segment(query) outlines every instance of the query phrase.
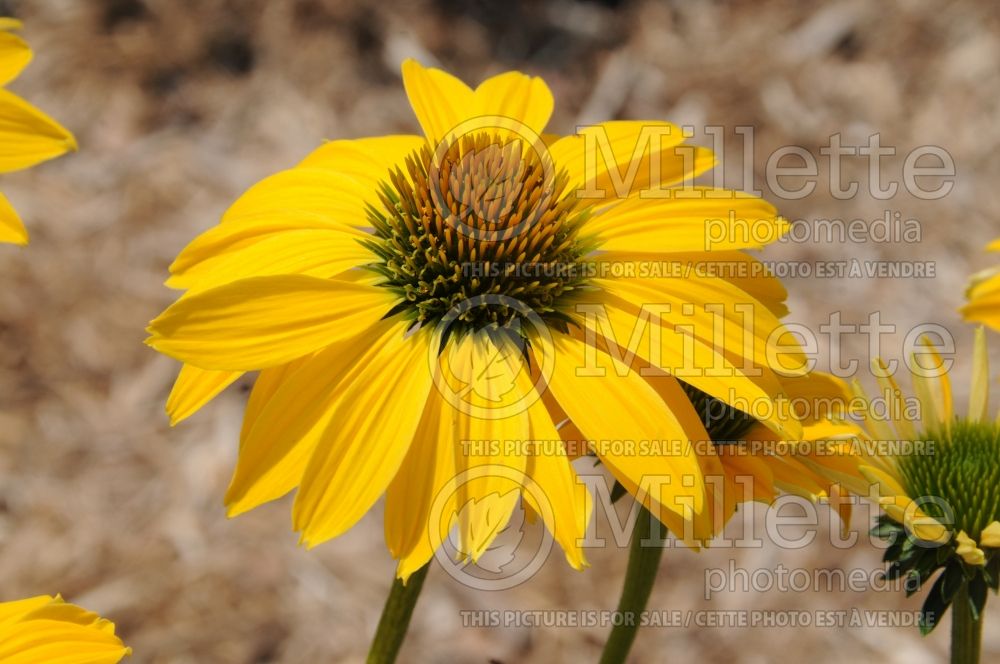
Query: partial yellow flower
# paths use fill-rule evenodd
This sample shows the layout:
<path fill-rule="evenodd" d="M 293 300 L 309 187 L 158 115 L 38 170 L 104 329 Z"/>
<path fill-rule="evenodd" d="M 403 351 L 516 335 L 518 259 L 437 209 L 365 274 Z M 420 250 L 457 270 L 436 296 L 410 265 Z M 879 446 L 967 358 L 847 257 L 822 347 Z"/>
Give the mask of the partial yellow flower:
<path fill-rule="evenodd" d="M 928 339 L 921 360 L 910 358 L 913 386 L 919 408 L 908 402 L 880 359 L 872 363 L 882 389 L 878 409 L 856 382 L 854 388 L 866 407 L 862 432 L 836 464 L 828 464 L 819 471 L 839 482 L 855 494 L 875 498 L 884 512 L 871 534 L 889 543 L 883 558 L 889 565 L 885 573 L 891 579 L 904 579 L 908 593 L 914 592 L 937 573 L 937 578 L 926 595 L 918 623 L 923 634 L 933 630 L 949 607 L 956 603 L 952 621 L 980 620 L 988 589 L 996 591 L 1000 576 L 1000 421 L 989 416 L 989 370 L 985 331 L 979 327 L 975 332 L 972 385 L 967 415 L 956 415 L 947 367 Z"/>
<path fill-rule="evenodd" d="M 74 137 L 64 128 L 43 112 L 7 90 L 0 88 L 0 173 L 22 170 L 38 163 L 61 155 L 77 148 Z M 12 32 L 21 28 L 20 21 L 8 18 L 0 18 L 0 86 L 4 86 L 14 79 L 32 59 L 32 52 L 24 40 Z M 28 243 L 28 234 L 19 217 L 5 196 L 0 193 L 0 242 L 24 245 Z"/>
<path fill-rule="evenodd" d="M 61 597 L 39 596 L 28 599 L 0 603 L 0 664 L 36 664 L 57 662 L 61 664 L 115 664 L 132 653 L 116 635 L 113 623 L 81 608 L 64 602 Z"/>
<path fill-rule="evenodd" d="M 963 315 L 967 320 L 982 323 L 1000 332 L 1000 268 L 991 268 L 982 271 L 973 276 L 966 292 L 968 302 L 961 310 Z M 1000 240 L 997 240 L 988 245 L 987 249 L 993 251 L 1000 251 Z"/>
<path fill-rule="evenodd" d="M 554 103 L 544 81 L 516 72 L 501 73 L 473 89 L 447 73 L 408 61 L 402 66 L 403 84 L 424 134 L 330 141 L 293 168 L 260 181 L 233 204 L 219 224 L 193 240 L 174 261 L 167 285 L 187 291 L 150 326 L 150 346 L 185 363 L 167 405 L 174 423 L 192 414 L 245 372 L 259 372 L 245 415 L 236 470 L 225 501 L 234 516 L 297 489 L 292 522 L 309 547 L 344 533 L 385 494 L 385 537 L 403 579 L 426 563 L 451 526 L 457 525 L 463 553 L 475 561 L 506 523 L 519 495 L 543 519 L 575 568 L 586 564 L 578 543 L 586 528 L 591 504 L 569 461 L 580 453 L 566 441 L 582 439 L 613 475 L 665 522 L 706 524 L 711 506 L 703 480 L 706 464 L 721 463 L 712 450 L 701 456 L 690 442 L 709 438 L 677 378 L 724 403 L 776 403 L 763 423 L 783 438 L 797 439 L 802 426 L 781 409 L 782 376 L 804 374 L 801 350 L 782 334 L 785 291 L 760 263 L 742 252 L 778 239 L 789 227 L 771 205 L 753 196 L 691 185 L 691 179 L 714 165 L 710 151 L 685 145 L 681 128 L 661 121 L 601 123 L 565 138 L 544 133 Z M 780 374 L 768 361 L 778 343 L 786 356 Z"/>
<path fill-rule="evenodd" d="M 893 520 L 906 526 L 913 535 L 928 543 L 956 543 L 967 563 L 982 565 L 985 559 L 977 554 L 977 541 L 984 537 L 982 546 L 991 546 L 1000 512 L 1000 427 L 989 416 L 989 371 L 985 332 L 980 327 L 975 333 L 972 386 L 967 416 L 956 418 L 950 381 L 944 369 L 914 372 L 912 378 L 922 417 L 916 421 L 907 417 L 901 390 L 893 377 L 883 376 L 885 365 L 877 359 L 873 366 L 885 394 L 889 395 L 892 420 L 884 422 L 871 411 L 864 421 L 866 437 L 878 444 L 858 447 L 863 452 L 857 460 L 857 473 L 847 481 L 855 493 L 866 495 L 868 485 L 876 487 L 881 505 Z M 928 343 L 926 354 L 936 367 L 943 367 L 940 357 Z M 867 400 L 864 391 L 856 385 L 857 394 Z"/>

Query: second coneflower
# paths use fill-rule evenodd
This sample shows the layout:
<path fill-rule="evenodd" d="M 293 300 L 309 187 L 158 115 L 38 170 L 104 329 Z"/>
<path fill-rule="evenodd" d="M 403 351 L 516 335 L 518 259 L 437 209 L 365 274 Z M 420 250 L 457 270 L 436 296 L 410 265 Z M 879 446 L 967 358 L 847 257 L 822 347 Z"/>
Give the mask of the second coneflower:
<path fill-rule="evenodd" d="M 981 327 L 975 334 L 972 383 L 967 415 L 956 415 L 947 367 L 931 344 L 923 355 L 932 359 L 934 366 L 924 366 L 913 357 L 913 383 L 920 414 L 913 418 L 899 388 L 880 360 L 873 365 L 891 405 L 887 421 L 871 406 L 864 422 L 869 444 L 856 447 L 857 456 L 843 459 L 839 470 L 829 466 L 826 471 L 856 494 L 875 496 L 885 513 L 872 533 L 890 543 L 884 555 L 890 577 L 906 579 L 910 592 L 915 592 L 940 571 L 926 595 L 920 619 L 922 632 L 933 630 L 950 607 L 952 614 L 952 662 L 977 663 L 988 588 L 996 592 L 1000 579 L 1000 423 L 989 412 L 989 371 L 985 333 Z M 858 395 L 868 400 L 859 386 Z"/>

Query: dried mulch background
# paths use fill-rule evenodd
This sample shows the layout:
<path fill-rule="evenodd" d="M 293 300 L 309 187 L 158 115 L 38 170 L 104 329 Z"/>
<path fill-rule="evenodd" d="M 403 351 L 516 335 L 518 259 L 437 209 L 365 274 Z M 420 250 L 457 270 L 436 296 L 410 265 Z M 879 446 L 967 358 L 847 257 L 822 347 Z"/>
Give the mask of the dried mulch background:
<path fill-rule="evenodd" d="M 992 263 L 981 248 L 998 233 L 1000 162 L 1000 15 L 990 0 L 798 3 L 792 0 L 715 2 L 413 2 L 213 0 L 19 0 L 0 5 L 23 20 L 37 59 L 11 87 L 62 121 L 79 138 L 80 152 L 0 182 L 25 219 L 33 236 L 30 247 L 0 249 L 0 575 L 4 598 L 57 592 L 113 618 L 140 663 L 362 662 L 394 568 L 382 543 L 380 507 L 347 535 L 310 552 L 296 547 L 286 499 L 229 522 L 220 503 L 234 460 L 246 385 L 233 389 L 191 420 L 171 430 L 162 408 L 177 366 L 142 345 L 144 325 L 172 300 L 162 283 L 171 258 L 255 180 L 293 164 L 324 139 L 417 130 L 397 73 L 405 56 L 442 65 L 470 82 L 513 67 L 544 76 L 558 98 L 552 127 L 567 134 L 578 124 L 609 118 L 664 118 L 695 125 L 756 128 L 755 170 L 761 175 L 771 149 L 797 144 L 816 154 L 833 133 L 855 146 L 877 131 L 898 155 L 882 161 L 884 175 L 898 180 L 904 156 L 918 145 L 946 147 L 958 166 L 955 189 L 941 200 L 877 199 L 865 192 L 867 162 L 847 159 L 845 174 L 862 182 L 862 193 L 848 201 L 834 201 L 823 184 L 802 200 L 775 202 L 795 219 L 879 219 L 887 209 L 921 222 L 920 243 L 805 241 L 768 248 L 768 258 L 801 261 L 857 259 L 935 261 L 936 279 L 788 279 L 793 320 L 816 326 L 838 310 L 846 323 L 862 323 L 876 310 L 900 331 L 884 336 L 883 355 L 899 358 L 906 329 L 927 320 L 955 327 L 960 353 L 969 351 L 971 335 L 955 314 L 967 275 Z M 433 569 L 401 659 L 413 662 L 595 662 L 607 628 L 465 628 L 459 611 L 470 609 L 609 609 L 616 603 L 627 552 L 611 547 L 590 552 L 591 571 L 574 573 L 556 552 L 531 582 L 504 592 L 475 593 Z M 766 662 L 771 660 L 937 662 L 946 657 L 947 624 L 926 640 L 912 627 L 663 628 L 640 633 L 632 661 Z M 724 592 L 704 601 L 704 569 L 738 567 L 877 570 L 880 553 L 864 539 L 850 550 L 827 545 L 826 510 L 818 541 L 800 549 L 667 550 L 653 609 L 918 609 L 921 600 L 890 592 Z M 1000 611 L 991 611 L 983 661 L 1000 656 Z M 743 152 L 734 139 L 725 154 L 727 173 L 739 173 Z M 846 339 L 844 357 L 866 359 L 867 339 Z M 965 403 L 968 360 L 957 362 L 957 400 Z"/>

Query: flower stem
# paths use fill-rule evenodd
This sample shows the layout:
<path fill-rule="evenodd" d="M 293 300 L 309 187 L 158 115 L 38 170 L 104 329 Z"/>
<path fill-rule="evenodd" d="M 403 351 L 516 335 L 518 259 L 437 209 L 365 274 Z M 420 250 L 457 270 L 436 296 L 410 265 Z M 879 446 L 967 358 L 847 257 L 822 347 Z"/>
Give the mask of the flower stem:
<path fill-rule="evenodd" d="M 957 593 L 952 604 L 951 643 L 951 664 L 978 664 L 980 657 L 982 630 L 982 614 L 978 620 L 974 617 L 969 598 L 969 585 L 967 581 Z"/>
<path fill-rule="evenodd" d="M 419 596 L 430 565 L 428 563 L 411 575 L 405 585 L 400 579 L 395 578 L 380 619 L 367 659 L 367 664 L 393 664 L 402 645 L 414 608 Z"/>
<path fill-rule="evenodd" d="M 663 550 L 662 541 L 665 536 L 665 530 L 662 524 L 643 507 L 640 511 L 633 530 L 628 566 L 622 591 L 617 610 L 616 622 L 606 643 L 599 664 L 624 664 L 637 634 L 642 614 L 646 606 L 654 584 Z M 651 540 L 645 546 L 643 540 Z"/>

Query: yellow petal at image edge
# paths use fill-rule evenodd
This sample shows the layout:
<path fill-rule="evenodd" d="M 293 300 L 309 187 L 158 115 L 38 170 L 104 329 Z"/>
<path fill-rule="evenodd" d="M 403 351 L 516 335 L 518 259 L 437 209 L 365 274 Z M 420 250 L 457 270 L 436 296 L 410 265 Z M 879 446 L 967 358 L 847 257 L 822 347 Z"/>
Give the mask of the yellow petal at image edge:
<path fill-rule="evenodd" d="M 15 210 L 4 195 L 0 193 L 0 242 L 11 243 L 24 246 L 28 243 L 28 233 Z"/>
<path fill-rule="evenodd" d="M 32 52 L 27 43 L 20 36 L 4 31 L 0 33 L 0 86 L 5 85 L 18 76 L 31 60 L 33 56 Z M 6 29 L 1 24 L 0 29 Z"/>
<path fill-rule="evenodd" d="M 405 90 L 417 119 L 433 149 L 439 141 L 468 118 L 472 116 L 472 111 L 475 107 L 475 97 L 473 91 L 464 83 L 457 78 L 439 69 L 426 68 L 413 60 L 405 60 L 402 65 L 402 75 Z"/>
<path fill-rule="evenodd" d="M 419 423 L 433 380 L 429 359 L 429 333 L 420 330 L 407 336 L 391 335 L 378 345 L 375 353 L 356 363 L 343 377 L 343 386 L 333 403 L 330 424 L 321 437 L 306 467 L 293 507 L 293 526 L 301 535 L 302 542 L 311 547 L 343 533 L 357 522 L 386 490 L 403 460 Z M 404 323 L 398 328 L 402 333 Z"/>
<path fill-rule="evenodd" d="M 172 426 L 177 424 L 192 415 L 244 374 L 240 371 L 214 371 L 201 369 L 192 365 L 184 364 L 180 371 L 167 400 L 166 407 Z"/>
<path fill-rule="evenodd" d="M 237 465 L 225 497 L 228 515 L 232 517 L 282 496 L 299 486 L 311 457 L 332 419 L 342 394 L 345 377 L 358 367 L 362 367 L 386 348 L 395 348 L 403 339 L 403 326 L 397 321 L 380 321 L 353 338 L 329 346 L 320 352 L 283 366 L 266 369 L 260 372 L 247 405 L 241 437 Z"/>
<path fill-rule="evenodd" d="M 180 299 L 150 324 L 146 343 L 164 354 L 204 369 L 238 371 L 261 369 L 286 363 L 344 339 L 352 338 L 382 317 L 392 304 L 392 294 L 383 289 L 355 282 L 298 275 L 278 275 L 244 279 Z"/>
<path fill-rule="evenodd" d="M 618 479 L 625 478 L 644 489 L 650 480 L 658 484 L 660 505 L 684 518 L 692 518 L 691 510 L 698 514 L 704 510 L 705 492 L 703 477 L 691 441 L 708 440 L 704 430 L 689 430 L 653 388 L 637 373 L 603 352 L 588 349 L 584 342 L 576 338 L 561 336 L 554 341 L 554 357 L 550 387 L 555 398 L 588 439 L 596 442 L 596 453 Z M 669 447 L 666 453 L 644 453 L 642 446 L 653 442 Z M 683 406 L 690 410 L 690 404 L 685 398 Z M 593 366 L 593 357 L 601 364 Z M 647 500 L 656 500 L 654 496 L 647 495 Z M 660 511 L 653 505 L 654 513 Z"/>
<path fill-rule="evenodd" d="M 42 111 L 7 90 L 0 89 L 0 173 L 20 170 L 77 149 L 76 141 L 69 132 Z"/>

